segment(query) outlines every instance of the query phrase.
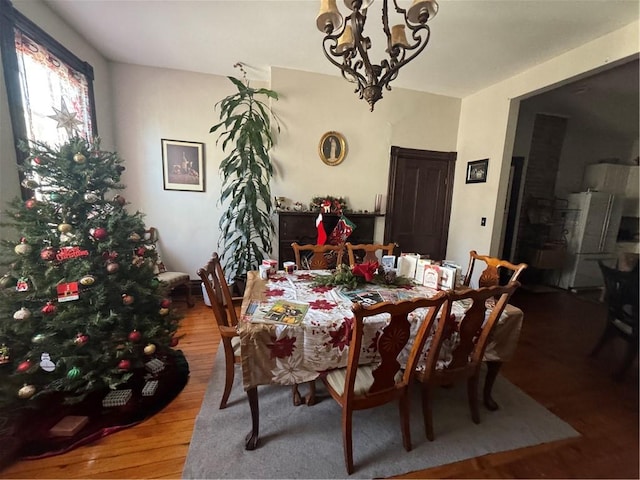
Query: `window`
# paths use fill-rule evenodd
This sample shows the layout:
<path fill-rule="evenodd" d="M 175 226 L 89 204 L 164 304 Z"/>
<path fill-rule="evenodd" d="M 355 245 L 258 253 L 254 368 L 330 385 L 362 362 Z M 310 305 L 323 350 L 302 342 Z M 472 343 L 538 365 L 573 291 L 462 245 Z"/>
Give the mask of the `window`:
<path fill-rule="evenodd" d="M 79 136 L 90 139 L 97 135 L 93 89 L 93 69 L 88 63 L 83 62 L 14 8 L 8 0 L 0 0 L 0 29 L 2 33 L 2 58 L 15 143 L 21 140 L 45 142 L 52 146 L 63 143 L 73 136 Z M 18 163 L 22 162 L 25 154 L 17 148 Z M 32 192 L 23 188 L 23 197 L 31 196 Z"/>

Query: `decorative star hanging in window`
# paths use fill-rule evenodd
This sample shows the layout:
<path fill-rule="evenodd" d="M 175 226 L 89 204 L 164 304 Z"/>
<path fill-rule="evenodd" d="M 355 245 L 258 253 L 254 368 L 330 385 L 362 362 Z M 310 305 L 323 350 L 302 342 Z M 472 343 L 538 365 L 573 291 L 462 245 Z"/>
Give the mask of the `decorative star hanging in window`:
<path fill-rule="evenodd" d="M 61 109 L 59 109 L 52 107 L 56 113 L 47 117 L 57 121 L 57 128 L 64 128 L 70 138 L 72 137 L 74 132 L 78 126 L 82 125 L 82 121 L 78 120 L 75 113 L 69 111 L 63 99 L 61 99 Z"/>

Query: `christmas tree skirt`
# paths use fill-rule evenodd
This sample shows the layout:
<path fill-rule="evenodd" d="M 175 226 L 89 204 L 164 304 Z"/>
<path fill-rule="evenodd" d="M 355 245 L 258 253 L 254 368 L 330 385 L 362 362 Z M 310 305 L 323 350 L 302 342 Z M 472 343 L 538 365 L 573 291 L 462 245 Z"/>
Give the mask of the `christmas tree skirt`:
<path fill-rule="evenodd" d="M 188 363 L 180 350 L 158 358 L 162 365 L 157 362 L 138 372 L 124 385 L 117 390 L 115 396 L 108 391 L 97 391 L 88 395 L 80 402 L 73 405 L 66 405 L 62 396 L 49 398 L 47 404 L 41 409 L 27 412 L 0 435 L 5 440 L 5 444 L 19 446 L 11 453 L 12 459 L 0 454 L 0 468 L 16 459 L 34 459 L 61 454 L 80 446 L 141 422 L 157 413 L 171 402 L 182 391 L 188 380 L 189 370 Z M 82 417 L 88 417 L 86 424 Z"/>

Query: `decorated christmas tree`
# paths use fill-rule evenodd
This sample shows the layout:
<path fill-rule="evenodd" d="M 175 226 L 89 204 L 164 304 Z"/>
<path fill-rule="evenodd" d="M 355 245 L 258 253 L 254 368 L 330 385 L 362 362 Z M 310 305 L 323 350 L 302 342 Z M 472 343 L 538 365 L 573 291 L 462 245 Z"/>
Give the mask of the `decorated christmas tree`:
<path fill-rule="evenodd" d="M 79 401 L 89 393 L 98 390 L 109 391 L 124 385 L 151 363 L 172 354 L 172 347 L 176 345 L 179 315 L 175 313 L 154 274 L 157 255 L 154 246 L 146 236 L 142 213 L 128 213 L 125 198 L 116 193 L 124 188 L 120 181 L 124 163 L 118 154 L 99 150 L 99 141 L 89 142 L 77 136 L 57 148 L 37 143 L 25 149 L 29 156 L 20 167 L 23 174 L 22 186 L 35 195 L 27 200 L 16 199 L 10 203 L 7 212 L 9 220 L 2 228 L 15 235 L 15 241 L 3 240 L 0 248 L 1 272 L 6 272 L 0 279 L 0 408 L 18 408 L 43 404 L 48 394 L 62 395 L 67 401 Z"/>

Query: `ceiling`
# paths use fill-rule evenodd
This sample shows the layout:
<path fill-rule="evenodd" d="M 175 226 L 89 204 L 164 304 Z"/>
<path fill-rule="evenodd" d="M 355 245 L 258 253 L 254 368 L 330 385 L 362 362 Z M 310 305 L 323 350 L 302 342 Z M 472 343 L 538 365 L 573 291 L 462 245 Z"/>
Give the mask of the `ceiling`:
<path fill-rule="evenodd" d="M 316 29 L 315 20 L 320 4 L 318 0 L 44 0 L 47 4 L 109 60 L 119 62 L 221 75 L 241 75 L 232 65 L 240 61 L 247 66 L 249 78 L 267 80 L 271 66 L 335 75 L 340 73 L 325 59 L 321 46 L 323 35 Z M 431 39 L 425 51 L 401 71 L 393 86 L 458 97 L 466 96 L 633 22 L 639 19 L 639 0 L 440 0 L 439 14 L 430 21 Z M 366 32 L 372 39 L 375 64 L 381 60 L 381 0 L 370 6 Z M 347 10 L 342 0 L 336 1 L 344 16 Z M 400 22 L 399 17 L 392 11 L 389 23 Z M 399 0 L 400 7 L 410 7 L 411 1 Z M 30 0 L 13 0 L 16 5 Z"/>
<path fill-rule="evenodd" d="M 118 62 L 220 75 L 242 75 L 232 67 L 237 62 L 245 63 L 249 79 L 268 80 L 271 66 L 338 76 L 340 72 L 325 59 L 321 46 L 323 35 L 316 29 L 315 20 L 320 2 L 316 0 L 44 0 L 47 4 L 109 60 Z M 441 0 L 438 15 L 430 20 L 431 38 L 425 52 L 401 70 L 393 86 L 462 98 L 635 21 L 639 19 L 640 2 L 635 0 Z M 614 129 L 616 134 L 638 136 L 638 62 L 635 61 L 534 97 L 528 101 L 541 111 L 574 117 L 579 116 L 595 128 Z M 381 0 L 376 0 L 369 9 L 366 33 L 372 38 L 372 59 L 382 60 Z M 344 16 L 347 10 L 342 0 L 336 2 Z M 390 12 L 390 24 L 400 20 L 395 13 Z M 399 0 L 400 6 L 407 8 L 412 2 Z M 14 0 L 15 4 L 32 0 Z"/>

